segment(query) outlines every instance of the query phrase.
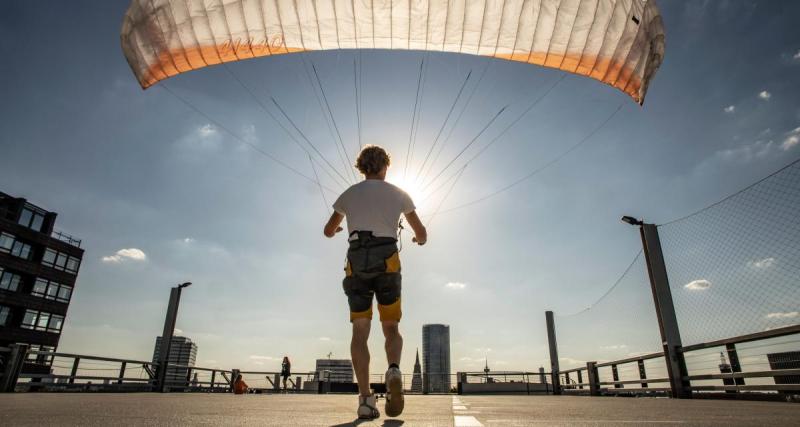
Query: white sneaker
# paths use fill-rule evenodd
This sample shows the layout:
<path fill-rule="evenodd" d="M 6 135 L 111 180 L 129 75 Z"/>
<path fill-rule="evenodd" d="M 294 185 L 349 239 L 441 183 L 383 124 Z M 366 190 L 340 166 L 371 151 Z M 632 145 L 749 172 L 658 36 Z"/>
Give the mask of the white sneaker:
<path fill-rule="evenodd" d="M 357 412 L 359 419 L 373 419 L 378 418 L 380 414 L 377 408 L 377 404 L 375 395 L 371 394 L 370 396 L 359 396 L 359 406 Z"/>
<path fill-rule="evenodd" d="M 403 384 L 401 371 L 396 366 L 388 369 L 385 376 L 386 392 L 386 402 L 385 407 L 386 415 L 390 417 L 398 417 L 402 412 L 404 407 Z"/>

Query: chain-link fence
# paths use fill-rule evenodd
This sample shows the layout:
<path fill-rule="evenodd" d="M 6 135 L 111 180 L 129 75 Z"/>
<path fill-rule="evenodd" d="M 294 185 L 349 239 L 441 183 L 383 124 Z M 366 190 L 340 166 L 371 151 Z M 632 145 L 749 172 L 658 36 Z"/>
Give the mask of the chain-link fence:
<path fill-rule="evenodd" d="M 800 162 L 796 162 L 737 193 L 696 213 L 660 226 L 659 230 L 675 308 L 684 345 L 705 342 L 773 329 L 800 323 Z"/>

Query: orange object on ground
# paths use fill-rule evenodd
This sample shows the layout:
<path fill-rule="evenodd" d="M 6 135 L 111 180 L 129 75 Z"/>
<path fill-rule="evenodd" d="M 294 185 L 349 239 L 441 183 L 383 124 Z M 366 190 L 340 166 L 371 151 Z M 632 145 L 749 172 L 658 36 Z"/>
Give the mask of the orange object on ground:
<path fill-rule="evenodd" d="M 234 386 L 234 393 L 237 394 L 243 394 L 247 393 L 248 387 L 248 386 L 244 381 L 244 380 L 240 378 L 235 381 Z"/>

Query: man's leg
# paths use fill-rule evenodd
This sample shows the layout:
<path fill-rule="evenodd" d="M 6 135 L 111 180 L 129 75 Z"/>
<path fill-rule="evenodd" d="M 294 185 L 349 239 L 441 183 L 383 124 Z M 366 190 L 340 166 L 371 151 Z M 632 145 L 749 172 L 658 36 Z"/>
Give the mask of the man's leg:
<path fill-rule="evenodd" d="M 384 336 L 385 338 L 385 348 L 388 364 L 395 364 L 399 366 L 401 357 L 403 343 L 403 339 L 399 331 L 399 322 L 395 320 L 387 320 L 381 322 Z"/>
<path fill-rule="evenodd" d="M 360 396 L 370 396 L 369 371 L 370 356 L 367 344 L 370 331 L 371 322 L 371 318 L 354 318 L 352 322 L 351 357 L 358 384 L 359 392 Z"/>

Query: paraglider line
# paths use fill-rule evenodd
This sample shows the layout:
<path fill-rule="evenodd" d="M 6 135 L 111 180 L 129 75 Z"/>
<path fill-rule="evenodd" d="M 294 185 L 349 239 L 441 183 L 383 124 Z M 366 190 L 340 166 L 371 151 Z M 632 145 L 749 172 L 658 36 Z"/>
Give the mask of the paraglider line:
<path fill-rule="evenodd" d="M 446 116 L 444 121 L 431 146 L 422 164 L 415 177 L 415 181 L 417 180 L 424 169 L 444 130 L 449 119 L 461 96 L 472 74 L 472 70 L 470 70 L 465 79 L 453 103 Z"/>
<path fill-rule="evenodd" d="M 595 301 L 591 304 L 585 308 L 577 312 L 566 315 L 560 315 L 557 317 L 566 318 L 576 316 L 583 313 L 587 312 L 593 308 L 611 294 L 614 289 L 620 284 L 630 271 L 642 255 L 643 251 L 641 248 L 634 258 L 619 278 L 615 281 L 613 285 Z"/>
<path fill-rule="evenodd" d="M 255 94 L 251 88 L 247 85 L 225 64 L 222 65 L 225 69 L 252 98 L 267 115 L 281 128 L 292 141 L 308 155 L 310 155 L 310 153 L 297 139 L 274 115 L 263 103 Z M 340 187 L 344 188 L 327 169 L 323 169 L 327 175 L 337 183 Z M 268 95 L 271 97 L 273 96 L 267 90 Z"/>
<path fill-rule="evenodd" d="M 591 139 L 591 137 L 606 126 L 616 115 L 621 109 L 624 104 L 620 104 L 616 110 L 603 122 L 589 134 L 580 141 L 550 161 L 517 180 L 487 195 L 469 202 L 441 211 L 442 214 L 447 213 L 467 207 L 482 202 L 498 195 L 516 186 L 549 168 L 557 163 L 569 154 L 577 149 Z"/>
<path fill-rule="evenodd" d="M 536 106 L 568 75 L 564 74 L 556 81 L 541 95 L 535 100 L 519 115 L 497 135 L 488 143 L 482 147 L 479 151 L 466 161 L 463 167 L 465 168 L 473 161 L 485 152 L 488 148 L 492 146 Z M 446 181 L 450 180 L 459 172 L 454 172 Z M 431 193 L 433 194 L 443 187 L 443 184 Z"/>
<path fill-rule="evenodd" d="M 492 62 L 488 61 L 482 72 L 481 75 L 476 83 L 473 87 L 469 96 L 459 112 L 458 116 L 449 131 L 447 136 L 440 146 L 433 160 L 429 163 L 428 168 L 421 181 L 425 183 L 434 165 L 438 160 L 445 146 L 450 139 L 454 131 L 474 96 Z"/>
<path fill-rule="evenodd" d="M 356 177 L 352 167 L 352 163 L 350 159 L 346 149 L 337 124 L 334 117 L 321 81 L 313 61 L 311 61 L 311 65 L 318 84 L 320 88 L 326 108 L 333 124 L 341 146 L 342 150 L 347 161 L 348 169 L 353 177 L 354 181 L 357 181 L 357 177 Z"/>
<path fill-rule="evenodd" d="M 313 159 L 309 153 L 308 158 L 310 162 L 312 170 L 316 179 L 317 179 L 317 183 L 319 187 L 320 193 L 322 197 L 324 204 L 324 206 L 326 213 L 330 212 L 330 208 L 326 197 L 325 196 L 323 189 L 320 184 L 319 176 L 314 165 L 314 163 Z"/>
<path fill-rule="evenodd" d="M 464 172 L 465 168 L 461 168 L 461 169 L 456 178 L 452 184 L 447 192 L 440 201 L 438 205 L 436 210 L 431 216 L 428 222 L 427 226 L 430 227 L 434 219 L 441 209 L 444 203 L 449 197 Z"/>
<path fill-rule="evenodd" d="M 203 117 L 227 133 L 241 143 L 248 146 L 257 152 L 267 157 L 279 165 L 289 170 L 299 176 L 304 178 L 309 181 L 317 184 L 321 186 L 326 190 L 335 194 L 337 192 L 326 186 L 323 186 L 317 181 L 284 162 L 252 143 L 245 140 L 235 133 L 230 130 L 219 122 L 208 115 L 193 105 L 187 100 L 171 90 L 164 82 L 160 86 L 162 88 L 195 112 Z"/>
<path fill-rule="evenodd" d="M 282 114 L 290 123 L 293 127 L 301 136 L 324 161 L 346 184 L 348 181 L 330 162 L 319 150 L 299 128 L 296 124 L 288 115 L 285 111 L 275 99 L 274 97 L 270 97 L 275 106 L 279 109 Z"/>
<path fill-rule="evenodd" d="M 415 101 L 414 106 L 412 114 L 412 119 L 406 158 L 405 159 L 405 163 L 403 175 L 404 179 L 407 174 L 411 154 L 412 150 L 412 143 L 415 125 L 416 121 L 417 111 L 420 95 L 419 97 L 422 80 L 423 73 L 423 69 L 425 62 L 425 56 L 423 55 L 420 65 L 419 69 L 417 91 L 416 90 Z"/>
<path fill-rule="evenodd" d="M 428 184 L 424 185 L 422 190 L 424 191 L 438 179 L 459 157 L 464 154 L 469 147 L 477 141 L 482 134 L 505 112 L 508 107 L 508 104 L 499 110 L 494 116 L 466 146 L 438 173 Z"/>

